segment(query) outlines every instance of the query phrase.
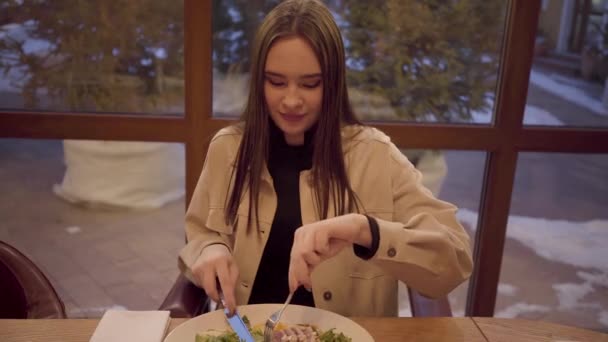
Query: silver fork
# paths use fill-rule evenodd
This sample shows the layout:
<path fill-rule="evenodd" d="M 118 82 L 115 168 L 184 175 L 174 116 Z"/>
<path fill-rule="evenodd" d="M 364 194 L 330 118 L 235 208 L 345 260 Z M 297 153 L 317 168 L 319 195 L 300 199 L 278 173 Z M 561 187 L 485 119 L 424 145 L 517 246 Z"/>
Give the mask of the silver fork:
<path fill-rule="evenodd" d="M 264 335 L 264 342 L 272 342 L 273 332 L 275 327 L 278 323 L 280 319 L 283 312 L 292 299 L 293 293 L 290 293 L 286 300 L 286 301 L 281 309 L 275 312 L 270 316 L 266 322 L 265 326 Z"/>

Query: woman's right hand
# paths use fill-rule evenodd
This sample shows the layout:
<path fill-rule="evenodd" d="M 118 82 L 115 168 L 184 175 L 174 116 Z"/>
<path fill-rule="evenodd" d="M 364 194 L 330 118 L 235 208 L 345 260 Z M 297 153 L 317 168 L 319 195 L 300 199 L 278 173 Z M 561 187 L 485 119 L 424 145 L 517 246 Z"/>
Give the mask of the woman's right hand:
<path fill-rule="evenodd" d="M 199 283 L 210 298 L 219 303 L 220 301 L 220 289 L 223 294 L 225 305 L 231 313 L 234 313 L 236 307 L 235 290 L 238 277 L 238 268 L 236 263 L 228 248 L 222 244 L 214 244 L 205 247 L 192 268 L 193 273 Z M 221 289 L 217 287 L 218 279 Z"/>

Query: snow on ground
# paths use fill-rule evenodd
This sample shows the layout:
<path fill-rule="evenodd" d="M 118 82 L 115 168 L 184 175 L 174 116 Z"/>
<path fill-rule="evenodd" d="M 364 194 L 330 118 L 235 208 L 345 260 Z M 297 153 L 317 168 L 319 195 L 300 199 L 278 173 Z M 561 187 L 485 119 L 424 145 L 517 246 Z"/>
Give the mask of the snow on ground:
<path fill-rule="evenodd" d="M 542 305 L 530 304 L 523 302 L 519 302 L 512 305 L 494 314 L 494 317 L 503 318 L 513 318 L 517 317 L 521 314 L 525 313 L 538 312 L 543 313 L 551 311 L 550 307 Z"/>
<path fill-rule="evenodd" d="M 549 112 L 543 109 L 531 105 L 527 105 L 525 110 L 524 117 L 524 125 L 535 125 L 558 126 L 562 126 L 565 124 Z"/>
<path fill-rule="evenodd" d="M 514 304 L 495 314 L 496 317 L 512 318 L 524 313 L 547 312 L 554 310 L 574 312 L 578 310 L 597 310 L 598 314 L 597 319 L 600 324 L 608 326 L 608 313 L 603 306 L 605 303 L 594 301 L 587 297 L 593 294 L 608 289 L 608 251 L 608 220 L 595 220 L 580 222 L 561 220 L 551 220 L 540 218 L 511 215 L 508 220 L 507 237 L 516 240 L 532 250 L 539 256 L 549 261 L 567 264 L 578 268 L 592 271 L 579 271 L 575 274 L 581 279 L 580 283 L 575 282 L 556 284 L 552 284 L 558 304 L 556 308 L 550 308 L 546 306 L 521 302 Z M 475 229 L 478 217 L 477 213 L 464 208 L 459 210 L 457 216 L 462 222 Z M 500 284 L 498 290 L 500 295 L 514 297 L 517 287 L 506 284 Z"/>
<path fill-rule="evenodd" d="M 595 220 L 583 222 L 577 222 L 562 220 L 550 220 L 546 219 L 511 215 L 508 222 L 507 237 L 519 241 L 540 256 L 546 259 L 563 263 L 582 268 L 593 268 L 608 273 L 608 247 L 608 220 Z M 457 215 L 460 220 L 467 223 L 471 227 L 475 228 L 478 214 L 465 208 L 459 210 Z"/>
<path fill-rule="evenodd" d="M 518 290 L 516 286 L 509 284 L 504 283 L 500 283 L 498 286 L 498 293 L 504 296 L 508 296 L 510 297 L 515 296 Z"/>
<path fill-rule="evenodd" d="M 534 125 L 557 126 L 561 126 L 565 124 L 546 110 L 532 105 L 527 105 L 525 110 L 524 119 L 524 125 Z M 472 121 L 477 124 L 491 124 L 493 117 L 493 111 L 494 107 L 493 100 L 488 100 L 489 109 L 482 111 L 472 111 Z"/>
<path fill-rule="evenodd" d="M 586 93 L 582 89 L 560 82 L 555 78 L 540 72 L 532 70 L 530 76 L 530 83 L 565 99 L 570 102 L 574 103 L 579 106 L 586 108 L 599 115 L 608 116 L 608 108 L 604 107 L 601 102 Z"/>
<path fill-rule="evenodd" d="M 580 284 L 571 283 L 557 284 L 553 284 L 552 286 L 556 293 L 558 299 L 559 305 L 558 309 L 564 311 L 582 308 L 596 308 L 600 309 L 601 305 L 598 303 L 580 303 L 584 298 L 595 291 L 592 285 L 588 281 Z"/>

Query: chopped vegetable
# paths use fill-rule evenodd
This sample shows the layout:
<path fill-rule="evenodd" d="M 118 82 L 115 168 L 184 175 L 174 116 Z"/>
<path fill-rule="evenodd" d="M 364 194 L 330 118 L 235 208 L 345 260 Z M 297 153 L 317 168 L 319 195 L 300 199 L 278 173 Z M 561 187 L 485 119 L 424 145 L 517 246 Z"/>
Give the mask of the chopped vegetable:
<path fill-rule="evenodd" d="M 320 342 L 348 342 L 352 341 L 352 339 L 346 336 L 341 332 L 339 333 L 335 333 L 334 330 L 336 329 L 331 329 L 320 334 L 319 337 Z"/>
<path fill-rule="evenodd" d="M 197 334 L 194 342 L 241 342 L 238 336 L 235 332 L 229 331 L 231 332 L 225 332 L 219 335 L 215 336 L 204 334 Z M 325 331 L 321 331 L 315 327 L 311 327 L 315 330 L 319 342 L 350 342 L 353 340 L 342 333 L 336 333 L 333 329 Z M 252 329 L 249 319 L 244 315 L 243 320 L 249 329 L 253 337 L 255 342 L 264 342 L 264 337 L 262 329 Z"/>

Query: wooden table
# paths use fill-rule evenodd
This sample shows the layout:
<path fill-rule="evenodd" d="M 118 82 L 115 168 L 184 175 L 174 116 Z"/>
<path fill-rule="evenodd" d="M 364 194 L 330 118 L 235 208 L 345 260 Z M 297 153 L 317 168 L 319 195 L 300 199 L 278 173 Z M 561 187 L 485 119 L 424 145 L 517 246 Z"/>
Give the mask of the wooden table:
<path fill-rule="evenodd" d="M 354 320 L 368 330 L 377 342 L 406 341 L 426 342 L 459 341 L 509 341 L 525 342 L 532 341 L 563 341 L 608 342 L 608 335 L 586 330 L 543 322 L 512 319 L 480 318 L 354 318 Z M 0 320 L 0 341 L 5 342 L 49 342 L 53 341 L 72 342 L 88 342 L 98 323 L 99 319 L 68 319 L 64 320 Z M 172 330 L 186 320 L 173 318 L 168 331 Z"/>

